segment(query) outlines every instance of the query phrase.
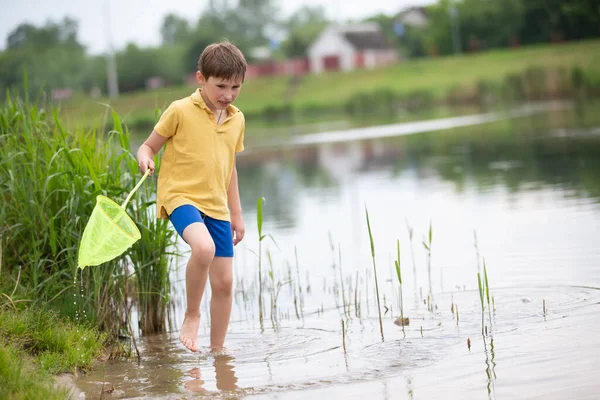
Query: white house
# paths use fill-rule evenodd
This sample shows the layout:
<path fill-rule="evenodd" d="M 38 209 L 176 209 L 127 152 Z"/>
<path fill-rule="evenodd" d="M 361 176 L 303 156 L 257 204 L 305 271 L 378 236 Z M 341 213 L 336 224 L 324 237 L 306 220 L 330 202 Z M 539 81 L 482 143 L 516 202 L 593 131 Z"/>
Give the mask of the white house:
<path fill-rule="evenodd" d="M 429 22 L 429 18 L 425 7 L 410 7 L 400 12 L 396 17 L 396 22 L 408 26 L 413 26 L 421 28 L 426 26 Z"/>
<path fill-rule="evenodd" d="M 319 73 L 330 70 L 338 70 L 347 71 L 359 68 L 372 68 L 392 64 L 398 61 L 399 56 L 396 46 L 385 37 L 376 23 L 365 23 L 367 24 L 332 25 L 325 29 L 310 46 L 307 52 L 312 73 Z"/>

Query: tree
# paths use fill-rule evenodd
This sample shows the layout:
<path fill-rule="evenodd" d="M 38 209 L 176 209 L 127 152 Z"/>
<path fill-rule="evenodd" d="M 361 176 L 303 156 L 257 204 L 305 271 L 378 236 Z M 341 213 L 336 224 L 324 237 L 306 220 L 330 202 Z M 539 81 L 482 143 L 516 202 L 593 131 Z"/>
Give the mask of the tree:
<path fill-rule="evenodd" d="M 85 60 L 86 56 L 84 47 L 78 42 L 77 37 L 78 24 L 74 19 L 64 18 L 60 23 L 49 22 L 40 28 L 29 24 L 21 24 L 7 36 L 7 50 L 1 54 L 0 81 L 4 87 L 20 88 L 23 84 L 24 71 L 27 71 L 29 86 L 33 93 L 43 88 L 50 89 L 68 86 L 78 89 L 82 85 Z"/>
<path fill-rule="evenodd" d="M 524 17 L 525 22 L 520 31 L 520 36 L 524 43 L 531 43 L 546 42 L 552 40 L 570 40 L 597 37 L 600 32 L 600 11 L 597 1 L 591 0 L 527 0 L 524 4 L 525 8 Z"/>
<path fill-rule="evenodd" d="M 301 57 L 306 56 L 306 51 L 310 45 L 327 26 L 330 22 L 326 18 L 323 6 L 303 6 L 297 10 L 285 21 L 281 24 L 284 30 L 288 32 L 288 37 L 282 42 L 282 50 L 287 57 Z"/>
<path fill-rule="evenodd" d="M 275 0 L 238 0 L 238 6 L 234 13 L 230 13 L 229 17 L 233 18 L 235 14 L 238 23 L 245 27 L 245 35 L 249 43 L 253 46 L 258 46 L 263 45 L 269 40 L 265 35 L 266 29 L 277 23 L 279 11 Z"/>
<path fill-rule="evenodd" d="M 524 2 L 521 0 L 496 0 L 492 1 L 470 0 L 463 0 L 458 7 L 458 21 L 460 28 L 462 42 L 462 48 L 475 51 L 486 48 L 508 47 L 518 35 L 520 30 L 524 24 Z"/>
<path fill-rule="evenodd" d="M 161 33 L 162 43 L 165 45 L 171 45 L 185 43 L 190 39 L 191 33 L 191 29 L 188 21 L 172 13 L 167 15 L 163 21 L 161 28 Z"/>

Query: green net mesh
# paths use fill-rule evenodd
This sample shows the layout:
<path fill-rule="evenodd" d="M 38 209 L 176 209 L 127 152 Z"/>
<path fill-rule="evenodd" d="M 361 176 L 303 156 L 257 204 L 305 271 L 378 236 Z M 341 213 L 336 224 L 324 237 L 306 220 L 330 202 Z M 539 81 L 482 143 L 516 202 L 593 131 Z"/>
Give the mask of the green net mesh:
<path fill-rule="evenodd" d="M 78 264 L 80 268 L 98 265 L 111 260 L 119 256 L 138 240 L 142 237 L 136 225 L 123 208 L 119 205 L 105 196 L 99 195 L 87 225 L 84 231 L 80 244 L 78 256 Z"/>

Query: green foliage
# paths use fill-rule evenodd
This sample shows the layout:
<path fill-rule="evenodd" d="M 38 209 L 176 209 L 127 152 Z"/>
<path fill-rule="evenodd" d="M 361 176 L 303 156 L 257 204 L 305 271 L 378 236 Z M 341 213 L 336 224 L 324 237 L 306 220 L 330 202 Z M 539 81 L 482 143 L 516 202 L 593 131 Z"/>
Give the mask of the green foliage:
<path fill-rule="evenodd" d="M 53 385 L 51 378 L 48 374 L 41 373 L 33 367 L 32 363 L 28 359 L 24 358 L 22 353 L 18 349 L 13 346 L 0 343 L 0 398 L 7 399 L 35 399 L 62 400 L 68 397 L 68 393 L 66 389 L 57 390 Z"/>
<path fill-rule="evenodd" d="M 173 45 L 186 43 L 191 37 L 191 28 L 187 20 L 172 13 L 169 13 L 164 19 L 160 31 L 163 45 Z"/>
<path fill-rule="evenodd" d="M 65 131 L 56 111 L 9 96 L 0 111 L 0 204 L 0 234 L 4 236 L 3 259 L 3 275 L 16 284 L 13 301 L 32 299 L 51 305 L 70 317 L 78 313 L 115 335 L 128 330 L 126 325 L 130 295 L 127 291 L 128 270 L 130 266 L 150 271 L 157 269 L 160 276 L 164 276 L 165 261 L 163 257 L 171 242 L 168 236 L 173 234 L 166 225 L 154 222 L 148 192 L 144 205 L 134 211 L 141 231 L 145 233 L 144 238 L 121 257 L 97 267 L 85 269 L 81 274 L 77 274 L 77 251 L 81 235 L 95 205 L 96 196 L 102 194 L 115 200 L 122 199 L 137 179 L 137 163 L 130 150 L 129 134 L 117 115 L 113 113 L 114 129 L 107 135 L 101 135 L 95 130 Z M 165 297 L 169 289 L 168 282 L 163 279 L 153 283 L 165 285 L 154 295 Z M 137 282 L 146 282 L 140 271 Z M 152 190 L 152 185 L 148 182 L 144 190 Z M 145 288 L 138 288 L 137 292 L 148 292 Z M 81 287 L 74 286 L 75 278 Z"/>
<path fill-rule="evenodd" d="M 160 77 L 164 80 L 166 84 L 182 84 L 185 70 L 183 63 L 184 59 L 183 55 L 185 50 L 184 46 L 167 46 L 159 48 L 140 48 L 133 44 L 129 44 L 125 49 L 117 55 L 117 66 L 120 91 L 130 91 L 144 89 L 149 78 L 154 77 Z"/>
<path fill-rule="evenodd" d="M 31 308 L 14 312 L 7 309 L 0 310 L 0 341 L 7 343 L 13 343 L 21 349 L 26 350 L 29 355 L 38 357 L 39 366 L 45 371 L 54 374 L 78 369 L 89 370 L 101 351 L 107 339 L 106 335 L 100 334 L 94 329 L 82 325 L 77 326 L 61 319 L 55 311 L 36 308 Z"/>
<path fill-rule="evenodd" d="M 67 398 L 67 391 L 54 388 L 53 374 L 64 372 L 73 372 L 77 370 L 89 370 L 102 351 L 102 346 L 106 344 L 107 337 L 93 329 L 82 326 L 76 326 L 59 318 L 55 312 L 32 308 L 18 312 L 0 308 L 0 398 L 30 398 L 59 399 Z"/>
<path fill-rule="evenodd" d="M 401 241 L 397 240 L 397 259 L 395 260 L 395 264 L 398 280 L 400 285 L 402 285 L 401 267 L 400 258 L 400 242 Z"/>
<path fill-rule="evenodd" d="M 160 28 L 162 46 L 142 49 L 131 43 L 117 54 L 119 82 L 122 91 L 144 90 L 148 78 L 158 76 L 168 84 L 182 83 L 186 73 L 195 72 L 198 57 L 207 45 L 215 41 L 226 39 L 236 44 L 252 63 L 251 49 L 282 40 L 281 48 L 275 51 L 276 56 L 305 57 L 307 48 L 329 23 L 321 6 L 301 6 L 286 19 L 281 19 L 276 0 L 242 0 L 235 3 L 211 0 L 194 24 L 175 14 L 166 15 Z M 378 23 L 386 37 L 396 44 L 403 56 L 445 55 L 454 53 L 453 32 L 458 34 L 459 47 L 464 51 L 473 52 L 494 48 L 563 41 L 597 37 L 600 15 L 595 0 L 440 0 L 426 7 L 428 22 L 424 27 L 406 26 L 402 37 L 397 36 L 393 28 L 396 21 L 396 14 L 381 14 L 369 16 L 364 20 Z M 23 23 L 8 35 L 6 51 L 0 52 L 0 89 L 3 93 L 6 88 L 23 90 L 22 77 L 25 70 L 30 73 L 30 93 L 37 93 L 41 88 L 52 89 L 65 87 L 88 91 L 94 88 L 106 89 L 106 62 L 103 56 L 89 55 L 77 39 L 78 23 L 68 18 L 58 23 L 49 22 L 39 27 Z M 452 6 L 456 11 L 456 20 L 451 17 Z"/>
<path fill-rule="evenodd" d="M 307 50 L 312 43 L 327 26 L 330 22 L 326 18 L 323 6 L 302 6 L 285 21 L 283 23 L 284 28 L 288 33 L 288 37 L 282 42 L 282 49 L 285 55 L 290 58 L 303 57 L 307 56 Z"/>
<path fill-rule="evenodd" d="M 20 25 L 7 36 L 7 50 L 0 54 L 0 82 L 3 87 L 23 90 L 23 73 L 26 69 L 30 77 L 29 93 L 36 93 L 43 87 L 52 89 L 69 86 L 77 88 L 81 88 L 85 73 L 83 66 L 86 57 L 85 49 L 77 40 L 77 34 L 78 26 L 76 21 L 66 18 L 62 22 L 58 23 L 49 22 L 39 28 L 26 23 Z"/>

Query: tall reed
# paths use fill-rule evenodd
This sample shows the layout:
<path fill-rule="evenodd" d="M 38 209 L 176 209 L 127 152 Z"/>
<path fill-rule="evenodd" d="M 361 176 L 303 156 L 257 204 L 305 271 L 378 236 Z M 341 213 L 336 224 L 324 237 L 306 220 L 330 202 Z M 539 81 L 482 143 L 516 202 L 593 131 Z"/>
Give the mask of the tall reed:
<path fill-rule="evenodd" d="M 366 205 L 365 209 L 368 231 L 372 258 L 375 284 L 377 301 L 377 305 L 379 320 L 380 330 L 383 341 L 384 336 L 382 324 L 382 320 L 379 294 L 378 285 L 377 273 L 375 255 L 375 249 L 373 237 L 369 218 L 369 214 Z"/>
<path fill-rule="evenodd" d="M 484 273 L 485 294 L 486 298 L 488 307 L 489 320 L 490 324 L 490 330 L 492 327 L 492 318 L 491 311 L 492 309 L 490 300 L 489 283 L 485 258 L 483 259 Z"/>
<path fill-rule="evenodd" d="M 105 134 L 95 129 L 76 129 L 68 132 L 58 117 L 58 111 L 50 108 L 45 104 L 36 104 L 8 95 L 0 109 L 0 204 L 0 233 L 5 237 L 4 260 L 6 274 L 14 276 L 21 265 L 23 275 L 16 293 L 23 298 L 30 298 L 57 309 L 64 315 L 73 316 L 76 309 L 82 308 L 83 315 L 103 329 L 115 335 L 129 330 L 126 321 L 129 310 L 126 288 L 129 277 L 127 272 L 131 262 L 131 251 L 100 266 L 85 269 L 80 277 L 84 297 L 74 305 L 73 295 L 79 295 L 81 289 L 72 287 L 77 271 L 77 252 L 82 232 L 95 205 L 96 196 L 102 194 L 119 202 L 134 179 L 131 171 L 138 167 L 128 147 L 128 132 L 122 128 L 121 120 L 113 113 L 114 129 Z M 153 242 L 152 251 L 160 253 L 165 249 Z M 146 240 L 154 240 L 146 235 Z"/>
<path fill-rule="evenodd" d="M 481 319 L 482 328 L 481 326 L 482 332 L 482 336 L 484 336 L 484 328 L 485 324 L 484 323 L 485 310 L 484 295 L 484 287 L 485 283 L 483 282 L 482 281 L 481 274 L 477 273 L 478 286 L 480 298 L 482 321 Z"/>
<path fill-rule="evenodd" d="M 434 298 L 432 289 L 431 268 L 432 241 L 432 222 L 430 221 L 429 229 L 428 234 L 428 241 L 423 240 L 422 243 L 427 253 L 428 278 L 429 284 L 429 295 L 428 297 L 430 301 L 428 307 L 428 311 L 433 311 Z"/>
<path fill-rule="evenodd" d="M 266 236 L 262 234 L 263 216 L 263 202 L 265 201 L 264 197 L 260 197 L 257 201 L 257 226 L 259 242 L 258 243 L 258 274 L 259 294 L 258 298 L 259 314 L 259 319 L 261 330 L 264 330 L 263 323 L 263 314 L 262 291 L 262 242 Z"/>
<path fill-rule="evenodd" d="M 401 252 L 400 247 L 400 241 L 398 238 L 397 243 L 397 259 L 395 260 L 395 264 L 397 276 L 399 283 L 399 288 L 400 306 L 401 320 L 401 324 L 404 331 L 404 323 L 403 304 L 402 281 L 401 267 L 400 256 Z"/>

